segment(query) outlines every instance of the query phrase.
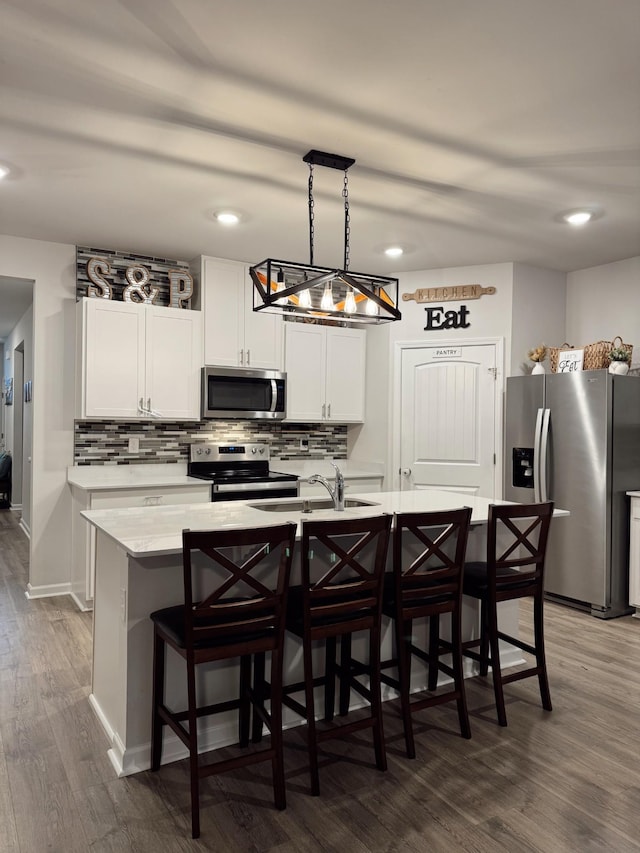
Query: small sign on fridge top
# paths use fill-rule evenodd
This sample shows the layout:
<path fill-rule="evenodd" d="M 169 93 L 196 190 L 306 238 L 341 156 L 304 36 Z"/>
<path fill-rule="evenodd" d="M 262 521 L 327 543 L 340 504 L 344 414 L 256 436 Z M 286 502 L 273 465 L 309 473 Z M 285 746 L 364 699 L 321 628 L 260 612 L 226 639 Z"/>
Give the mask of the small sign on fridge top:
<path fill-rule="evenodd" d="M 584 349 L 574 349 L 569 351 L 562 351 L 559 356 L 557 372 L 560 373 L 569 373 L 583 370 L 584 353 Z"/>

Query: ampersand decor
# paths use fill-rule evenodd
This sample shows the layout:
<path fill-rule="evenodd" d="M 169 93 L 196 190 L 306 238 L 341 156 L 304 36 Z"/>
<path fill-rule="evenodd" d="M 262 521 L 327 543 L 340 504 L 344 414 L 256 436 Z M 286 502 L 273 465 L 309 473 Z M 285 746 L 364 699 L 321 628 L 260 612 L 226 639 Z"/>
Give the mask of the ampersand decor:
<path fill-rule="evenodd" d="M 148 269 L 140 264 L 127 267 L 125 275 L 129 283 L 123 292 L 123 301 L 148 304 L 154 304 L 160 289 L 154 286 L 149 286 L 149 291 L 145 290 L 150 278 L 150 274 Z"/>

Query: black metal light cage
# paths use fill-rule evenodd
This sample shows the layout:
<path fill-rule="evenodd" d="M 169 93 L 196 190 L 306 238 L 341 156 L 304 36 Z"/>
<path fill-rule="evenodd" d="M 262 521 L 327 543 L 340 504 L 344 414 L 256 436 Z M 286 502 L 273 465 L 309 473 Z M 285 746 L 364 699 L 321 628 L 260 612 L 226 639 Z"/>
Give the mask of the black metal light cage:
<path fill-rule="evenodd" d="M 356 323 L 378 324 L 402 319 L 397 307 L 399 286 L 398 279 L 273 259 L 269 258 L 249 269 L 254 286 L 254 311 L 263 311 L 322 319 L 333 319 Z M 320 305 L 327 286 L 330 285 L 334 309 L 328 311 Z M 348 290 L 353 290 L 355 310 L 350 312 L 346 310 Z M 303 291 L 308 291 L 310 304 L 305 307 Z"/>
<path fill-rule="evenodd" d="M 302 159 L 309 165 L 308 195 L 310 260 L 308 265 L 293 262 L 270 259 L 249 268 L 254 286 L 254 311 L 268 311 L 320 319 L 327 318 L 356 323 L 381 323 L 402 319 L 398 307 L 398 279 L 351 272 L 349 266 L 350 211 L 348 185 L 348 170 L 356 161 L 352 158 L 311 149 Z M 320 267 L 314 264 L 314 215 L 313 178 L 315 165 L 344 171 L 344 183 L 342 194 L 344 201 L 344 258 L 343 269 Z"/>

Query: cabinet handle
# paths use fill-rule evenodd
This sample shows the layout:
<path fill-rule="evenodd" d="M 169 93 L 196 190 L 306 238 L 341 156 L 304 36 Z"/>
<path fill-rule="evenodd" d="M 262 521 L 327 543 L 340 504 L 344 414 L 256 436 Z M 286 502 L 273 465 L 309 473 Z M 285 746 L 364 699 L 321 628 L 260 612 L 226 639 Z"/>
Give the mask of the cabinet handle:
<path fill-rule="evenodd" d="M 244 363 L 244 349 L 241 349 L 240 352 L 240 365 L 243 365 Z"/>
<path fill-rule="evenodd" d="M 139 403 L 139 412 L 145 413 L 144 412 L 144 407 L 143 403 L 144 403 L 143 399 L 141 396 Z"/>
<path fill-rule="evenodd" d="M 247 366 L 250 366 L 250 351 L 251 350 L 247 349 Z"/>
<path fill-rule="evenodd" d="M 147 412 L 151 412 L 151 398 L 149 397 L 147 401 Z"/>
<path fill-rule="evenodd" d="M 159 505 L 163 502 L 164 496 L 145 496 L 143 499 L 143 506 L 155 506 Z"/>
<path fill-rule="evenodd" d="M 330 419 L 331 417 L 331 404 L 329 403 L 327 407 L 327 418 Z"/>
<path fill-rule="evenodd" d="M 321 415 L 323 419 L 326 417 L 326 405 L 324 402 L 322 405 L 322 415 Z"/>

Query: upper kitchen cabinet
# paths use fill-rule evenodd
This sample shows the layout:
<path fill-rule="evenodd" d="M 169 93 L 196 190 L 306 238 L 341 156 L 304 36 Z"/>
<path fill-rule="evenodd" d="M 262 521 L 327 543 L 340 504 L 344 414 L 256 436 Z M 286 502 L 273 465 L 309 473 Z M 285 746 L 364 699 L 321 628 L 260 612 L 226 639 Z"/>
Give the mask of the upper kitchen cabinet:
<path fill-rule="evenodd" d="M 282 370 L 283 346 L 282 317 L 276 314 L 253 311 L 253 285 L 250 278 L 248 265 L 238 262 L 203 257 L 200 266 L 200 276 L 204 321 L 204 354 L 205 364 L 223 366 Z"/>
<path fill-rule="evenodd" d="M 365 371 L 366 331 L 357 329 L 295 323 L 285 323 L 285 368 L 287 375 L 287 420 L 301 422 L 326 422 L 355 423 L 364 421 L 365 399 Z"/>
<path fill-rule="evenodd" d="M 198 420 L 200 416 L 200 378 L 202 363 L 202 313 L 197 311 L 113 301 L 97 298 L 84 298 L 77 303 L 78 378 L 77 415 L 79 419 L 92 418 L 141 420 L 153 418 L 171 420 Z"/>

